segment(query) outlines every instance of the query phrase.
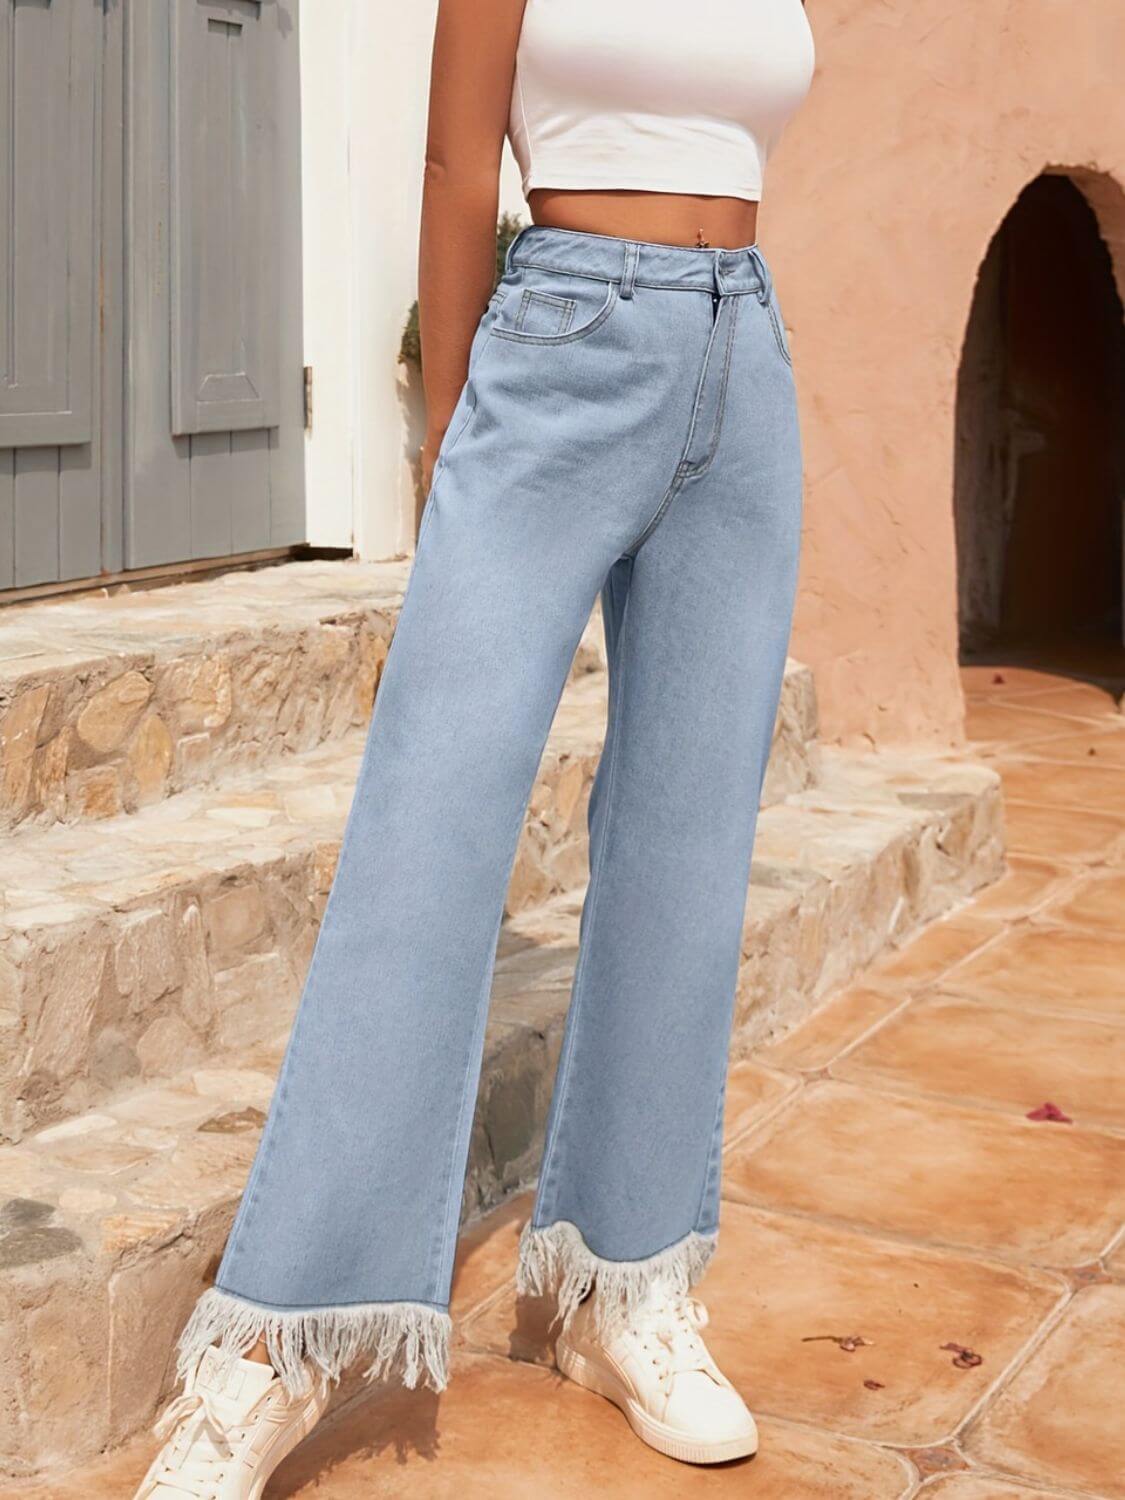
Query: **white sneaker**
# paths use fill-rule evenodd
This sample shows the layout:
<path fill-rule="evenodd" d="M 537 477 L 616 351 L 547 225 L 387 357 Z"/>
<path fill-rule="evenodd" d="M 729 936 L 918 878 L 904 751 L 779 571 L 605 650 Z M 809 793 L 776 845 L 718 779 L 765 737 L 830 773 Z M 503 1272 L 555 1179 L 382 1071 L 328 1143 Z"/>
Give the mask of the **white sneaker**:
<path fill-rule="evenodd" d="M 622 1410 L 636 1435 L 659 1452 L 687 1463 L 716 1463 L 753 1455 L 759 1446 L 756 1425 L 745 1403 L 716 1365 L 698 1332 L 707 1322 L 706 1311 L 700 1302 L 657 1285 L 629 1321 L 614 1320 L 604 1331 L 597 1326 L 593 1295 L 581 1303 L 556 1343 L 556 1362 L 562 1374 L 612 1401 Z"/>
<path fill-rule="evenodd" d="M 205 1352 L 182 1394 L 171 1403 L 155 1427 L 157 1437 L 167 1440 L 142 1482 L 136 1500 L 259 1500 L 269 1477 L 316 1424 L 328 1402 L 327 1384 L 315 1378 L 308 1394 L 291 1398 L 270 1365 L 224 1356 L 214 1346 Z"/>

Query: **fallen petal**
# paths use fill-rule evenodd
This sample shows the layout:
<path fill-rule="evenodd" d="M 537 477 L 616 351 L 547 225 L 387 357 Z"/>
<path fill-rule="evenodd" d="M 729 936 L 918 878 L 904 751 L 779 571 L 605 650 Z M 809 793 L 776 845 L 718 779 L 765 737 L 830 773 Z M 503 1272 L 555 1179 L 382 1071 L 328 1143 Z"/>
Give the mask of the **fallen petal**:
<path fill-rule="evenodd" d="M 1047 1101 L 1027 1113 L 1026 1118 L 1033 1121 L 1042 1121 L 1071 1124 L 1073 1120 L 1067 1115 L 1053 1102 Z"/>
<path fill-rule="evenodd" d="M 967 1347 L 951 1342 L 940 1346 L 943 1351 L 955 1353 L 955 1357 L 952 1363 L 955 1367 L 965 1369 L 977 1367 L 983 1363 L 983 1357 Z"/>

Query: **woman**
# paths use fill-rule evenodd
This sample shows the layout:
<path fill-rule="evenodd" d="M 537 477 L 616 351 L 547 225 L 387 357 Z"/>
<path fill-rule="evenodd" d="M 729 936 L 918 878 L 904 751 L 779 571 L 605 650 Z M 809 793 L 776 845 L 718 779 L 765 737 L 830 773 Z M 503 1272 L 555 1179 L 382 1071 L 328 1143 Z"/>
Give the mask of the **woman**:
<path fill-rule="evenodd" d="M 813 45 L 798 0 L 471 0 L 441 0 L 436 37 L 421 246 L 421 325 L 429 423 L 423 463 L 432 481 L 407 598 L 383 678 L 338 869 L 266 1130 L 219 1273 L 182 1336 L 184 1392 L 163 1419 L 168 1441 L 140 1495 L 251 1496 L 324 1410 L 326 1382 L 358 1359 L 375 1375 L 446 1383 L 449 1290 L 494 953 L 507 881 L 534 774 L 576 645 L 600 591 L 610 663 L 610 727 L 591 802 L 591 883 L 535 1209 L 521 1243 L 520 1288 L 559 1299 L 559 1369 L 618 1403 L 643 1441 L 683 1461 L 712 1462 L 755 1452 L 754 1421 L 701 1342 L 702 1309 L 687 1296 L 712 1254 L 717 1226 L 724 1081 L 754 825 L 784 667 L 798 558 L 802 469 L 784 326 L 755 234 L 765 155 L 810 83 Z M 520 162 L 534 224 L 512 244 L 504 277 L 491 299 L 499 161 L 506 131 Z"/>

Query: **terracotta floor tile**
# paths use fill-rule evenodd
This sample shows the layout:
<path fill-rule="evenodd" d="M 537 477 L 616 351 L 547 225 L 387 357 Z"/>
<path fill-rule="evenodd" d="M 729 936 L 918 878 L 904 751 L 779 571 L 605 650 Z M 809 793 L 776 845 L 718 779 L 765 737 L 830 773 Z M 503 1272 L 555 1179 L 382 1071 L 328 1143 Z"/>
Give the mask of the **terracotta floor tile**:
<path fill-rule="evenodd" d="M 334 1428 L 315 1435 L 278 1472 L 269 1497 L 330 1496 L 332 1500 L 372 1500 L 372 1496 L 427 1500 L 580 1500 L 603 1495 L 626 1500 L 671 1500 L 682 1495 L 745 1496 L 750 1488 L 756 1500 L 895 1500 L 908 1491 L 908 1476 L 903 1462 L 877 1449 L 781 1423 L 763 1423 L 761 1452 L 755 1459 L 710 1470 L 677 1464 L 654 1453 L 634 1438 L 617 1409 L 546 1370 L 532 1369 L 483 1355 L 462 1359 L 441 1401 L 426 1394 L 396 1394 L 352 1411 Z"/>
<path fill-rule="evenodd" d="M 1122 1420 L 1122 1352 L 1125 1348 L 1125 1286 L 1099 1285 L 1078 1293 L 1062 1321 L 1003 1391 L 968 1438 L 968 1450 L 983 1461 L 1035 1480 L 1068 1486 L 1118 1500 L 1125 1495 L 1125 1424 Z"/>
<path fill-rule="evenodd" d="M 1071 680 L 1057 673 L 1041 669 L 1015 666 L 973 664 L 960 667 L 960 676 L 965 695 L 976 697 L 984 696 L 1002 701 L 1015 696 L 1025 697 L 1030 694 L 1055 690 L 1070 684 Z"/>
<path fill-rule="evenodd" d="M 725 1111 L 724 1133 L 727 1140 L 733 1140 L 762 1119 L 798 1087 L 797 1081 L 771 1067 L 767 1067 L 755 1060 L 735 1063 L 728 1075 Z"/>
<path fill-rule="evenodd" d="M 825 1067 L 859 1036 L 901 1004 L 904 997 L 890 989 L 878 990 L 859 985 L 844 991 L 819 1009 L 800 1026 L 777 1042 L 759 1050 L 758 1055 L 776 1066 L 812 1071 Z"/>
<path fill-rule="evenodd" d="M 603 1496 L 633 1500 L 675 1500 L 680 1494 L 777 1500 L 901 1500 L 913 1487 L 906 1465 L 894 1455 L 862 1443 L 768 1419 L 760 1422 L 761 1452 L 753 1460 L 709 1469 L 677 1464 L 652 1452 L 633 1437 L 621 1416 L 608 1403 L 561 1380 L 556 1374 L 477 1356 L 459 1360 L 449 1390 L 439 1399 L 430 1393 L 393 1392 L 353 1407 L 312 1435 L 278 1470 L 267 1488 L 267 1500 L 563 1500 L 590 1500 Z M 93 1464 L 76 1475 L 13 1491 L 13 1500 L 122 1500 L 133 1493 L 151 1457 L 150 1441 Z"/>
<path fill-rule="evenodd" d="M 1082 807 L 1105 813 L 1125 814 L 1125 780 L 1119 767 L 1091 762 L 1074 764 L 1061 762 L 1036 760 L 1005 763 L 1000 771 L 1005 798 L 1055 807 Z"/>
<path fill-rule="evenodd" d="M 11 1500 L 124 1500 L 134 1494 L 153 1457 L 152 1440 L 149 1436 L 94 1462 L 69 1475 L 53 1476 L 44 1482 L 11 1487 Z"/>
<path fill-rule="evenodd" d="M 1061 1491 L 1053 1487 L 1048 1491 L 1016 1483 L 1003 1478 L 972 1474 L 959 1474 L 951 1476 L 942 1476 L 922 1486 L 918 1493 L 918 1500 L 1086 1500 L 1070 1491 Z"/>
<path fill-rule="evenodd" d="M 1020 756 L 1037 756 L 1054 761 L 1077 761 L 1099 765 L 1125 765 L 1125 732 L 1118 728 L 1107 732 L 1101 727 L 1092 724 L 1087 733 L 1068 734 L 1023 742 L 1019 746 Z"/>
<path fill-rule="evenodd" d="M 1055 808 L 1009 798 L 1004 802 L 1008 852 L 1059 859 L 1090 861 L 1106 857 L 1125 837 L 1125 820 L 1113 814 L 1104 814 L 1085 809 Z"/>
<path fill-rule="evenodd" d="M 1121 717 L 1115 696 L 1104 688 L 1090 682 L 1060 682 L 1044 687 L 1033 687 L 1007 695 L 1002 699 L 1005 704 L 1023 705 L 1061 714 L 1114 721 Z"/>
<path fill-rule="evenodd" d="M 1047 739 L 1055 733 L 1072 735 L 1087 730 L 1094 721 L 1078 716 L 1052 712 L 1030 706 L 1031 701 L 1017 705 L 972 697 L 966 700 L 965 733 L 970 741 L 1016 744 L 1033 739 Z"/>
<path fill-rule="evenodd" d="M 1110 935 L 1118 935 L 1125 927 L 1125 874 L 1096 875 L 1056 902 L 1052 902 L 1045 913 L 1050 921 L 1064 924 L 1069 922 L 1100 930 Z"/>
<path fill-rule="evenodd" d="M 836 1500 L 889 1500 L 907 1495 L 912 1488 L 913 1478 L 902 1459 L 880 1449 L 842 1439 L 834 1435 L 765 1418 L 760 1423 L 761 1449 L 745 1476 L 752 1481 L 752 1489 L 745 1485 L 736 1493 L 743 1497 L 751 1493 L 754 1500 Z M 637 1500 L 645 1500 L 643 1491 Z"/>
<path fill-rule="evenodd" d="M 999 919 L 977 917 L 975 913 L 964 911 L 928 926 L 903 948 L 876 962 L 868 971 L 867 977 L 874 984 L 895 986 L 903 999 L 909 990 L 924 988 L 941 978 L 947 971 L 1002 932 L 1003 924 Z"/>
<path fill-rule="evenodd" d="M 809 1084 L 799 1106 L 729 1155 L 725 1169 L 725 1194 L 744 1203 L 822 1216 L 943 1244 L 973 1247 L 1060 1267 L 1082 1264 L 1100 1255 L 1125 1217 L 1125 1139 L 1089 1130 L 1035 1123 L 994 1112 L 890 1095 L 835 1082 Z"/>
<path fill-rule="evenodd" d="M 453 1278 L 450 1309 L 456 1327 L 475 1308 L 514 1276 L 517 1264 L 519 1236 L 524 1224 L 531 1216 L 535 1196 L 528 1192 L 513 1199 L 463 1233 L 458 1243 Z"/>
<path fill-rule="evenodd" d="M 850 1436 L 908 1446 L 930 1446 L 949 1438 L 1067 1290 L 1054 1274 L 1005 1267 L 959 1254 L 912 1247 L 731 1203 L 725 1204 L 719 1250 L 700 1291 L 711 1314 L 707 1340 L 722 1368 L 758 1411 L 831 1429 Z M 553 1344 L 547 1306 L 516 1299 L 512 1291 L 477 1316 L 465 1334 L 471 1345 L 501 1355 L 551 1364 Z M 958 1370 L 940 1346 L 951 1340 L 975 1349 L 986 1357 L 978 1369 Z M 819 1336 L 858 1333 L 872 1344 L 849 1354 Z M 880 1381 L 878 1391 L 864 1387 L 867 1379 Z"/>
<path fill-rule="evenodd" d="M 1056 890 L 1060 890 L 1075 879 L 1075 871 L 1049 861 L 1016 855 L 1009 858 L 1007 874 L 974 897 L 971 910 L 975 917 L 992 916 L 1011 919 L 1021 918 L 1046 903 Z"/>
<path fill-rule="evenodd" d="M 861 1083 L 886 1084 L 898 1090 L 913 1089 L 963 1102 L 1002 1105 L 1022 1115 L 1049 1100 L 1082 1124 L 1125 1127 L 1125 1028 L 1078 1017 L 1066 1017 L 946 995 L 930 995 L 918 999 L 832 1067 L 833 1075 Z"/>
<path fill-rule="evenodd" d="M 943 988 L 980 999 L 1016 1001 L 1023 1005 L 1063 1012 L 1083 1013 L 1104 1019 L 1125 1018 L 1125 936 L 1044 925 L 1032 925 L 1017 929 L 960 967 L 943 982 Z"/>
<path fill-rule="evenodd" d="M 550 1299 L 518 1297 L 513 1284 L 498 1298 L 468 1320 L 461 1331 L 465 1345 L 473 1351 L 493 1354 L 523 1364 L 554 1368 L 554 1350 L 558 1329 L 555 1319 L 555 1303 Z"/>

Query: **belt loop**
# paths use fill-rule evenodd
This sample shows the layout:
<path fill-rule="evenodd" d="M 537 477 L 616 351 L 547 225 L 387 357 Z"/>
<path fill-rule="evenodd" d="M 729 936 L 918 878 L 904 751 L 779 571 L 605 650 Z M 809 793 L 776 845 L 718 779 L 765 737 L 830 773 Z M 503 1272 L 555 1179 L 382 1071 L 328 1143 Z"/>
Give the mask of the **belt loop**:
<path fill-rule="evenodd" d="M 764 306 L 770 302 L 772 292 L 771 277 L 763 256 L 756 245 L 749 247 L 748 253 L 757 273 L 759 281 L 757 292 L 759 302 Z"/>
<path fill-rule="evenodd" d="M 633 297 L 639 257 L 639 245 L 628 241 L 624 248 L 624 262 L 619 295 L 624 299 L 629 299 Z"/>
<path fill-rule="evenodd" d="M 530 226 L 525 225 L 513 238 L 508 244 L 504 259 L 504 268 L 505 274 L 510 274 L 513 268 L 515 251 L 521 242 L 526 236 Z"/>

